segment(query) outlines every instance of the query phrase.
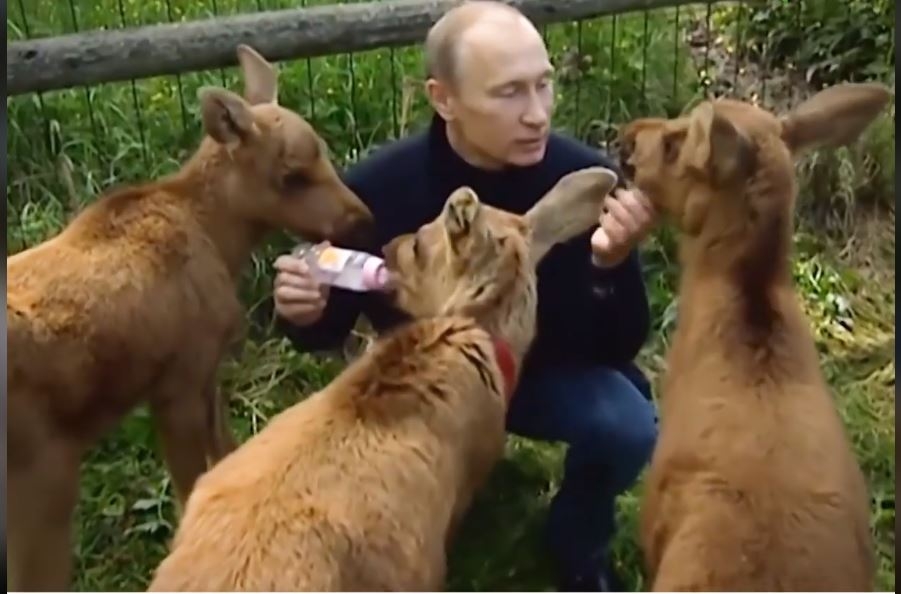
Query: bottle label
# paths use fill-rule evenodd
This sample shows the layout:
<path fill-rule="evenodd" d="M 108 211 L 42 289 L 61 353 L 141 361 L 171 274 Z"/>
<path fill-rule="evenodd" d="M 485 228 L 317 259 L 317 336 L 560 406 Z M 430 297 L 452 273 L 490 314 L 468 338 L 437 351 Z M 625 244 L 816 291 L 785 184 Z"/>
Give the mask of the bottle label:
<path fill-rule="evenodd" d="M 317 262 L 317 265 L 324 270 L 335 273 L 339 273 L 343 270 L 348 259 L 353 254 L 350 251 L 332 247 L 327 247 L 320 252 Z"/>

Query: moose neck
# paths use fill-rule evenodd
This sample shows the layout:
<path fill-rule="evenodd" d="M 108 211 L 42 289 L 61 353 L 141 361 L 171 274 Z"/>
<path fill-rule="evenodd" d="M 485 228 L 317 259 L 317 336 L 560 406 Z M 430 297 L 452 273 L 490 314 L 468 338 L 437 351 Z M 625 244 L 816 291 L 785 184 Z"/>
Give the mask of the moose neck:
<path fill-rule="evenodd" d="M 764 171 L 746 185 L 742 199 L 720 200 L 718 205 L 720 209 L 711 211 L 700 234 L 696 237 L 683 240 L 680 255 L 683 265 L 682 290 L 684 294 L 696 293 L 696 298 L 687 301 L 702 303 L 714 292 L 728 296 L 722 303 L 735 311 L 738 322 L 760 329 L 770 329 L 779 316 L 776 300 L 779 289 L 790 287 L 792 282 L 790 260 L 792 226 L 790 205 L 793 197 L 794 183 L 779 183 Z"/>
<path fill-rule="evenodd" d="M 253 251 L 262 240 L 268 230 L 266 225 L 235 209 L 244 200 L 253 200 L 249 189 L 242 188 L 240 180 L 234 172 L 234 164 L 229 162 L 223 151 L 215 147 L 210 150 L 201 150 L 183 167 L 173 180 L 181 189 L 179 194 L 188 198 L 193 214 L 219 253 L 232 278 L 237 281 L 250 258 Z"/>
<path fill-rule="evenodd" d="M 534 287 L 530 288 L 524 281 L 517 281 L 516 286 L 507 291 L 499 292 L 499 301 L 484 311 L 477 313 L 474 317 L 491 335 L 506 341 L 516 361 L 517 366 L 521 366 L 534 338 L 535 326 L 535 292 Z"/>

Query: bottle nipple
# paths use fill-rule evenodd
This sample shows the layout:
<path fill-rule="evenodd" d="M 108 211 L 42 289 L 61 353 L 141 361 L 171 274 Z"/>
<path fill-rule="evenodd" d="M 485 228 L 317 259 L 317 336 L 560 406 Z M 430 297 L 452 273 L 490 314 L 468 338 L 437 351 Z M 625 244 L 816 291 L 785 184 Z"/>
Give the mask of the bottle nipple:
<path fill-rule="evenodd" d="M 363 269 L 363 282 L 368 289 L 381 290 L 386 288 L 389 282 L 389 275 L 383 259 L 371 255 L 364 264 Z"/>

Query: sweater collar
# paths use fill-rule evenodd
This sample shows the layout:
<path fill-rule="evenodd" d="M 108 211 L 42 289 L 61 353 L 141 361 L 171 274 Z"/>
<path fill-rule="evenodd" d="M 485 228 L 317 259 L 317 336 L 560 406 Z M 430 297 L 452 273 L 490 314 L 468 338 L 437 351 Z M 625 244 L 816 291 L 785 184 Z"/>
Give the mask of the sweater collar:
<path fill-rule="evenodd" d="M 537 170 L 541 167 L 541 163 L 525 167 L 509 165 L 497 170 L 491 170 L 478 167 L 467 162 L 451 145 L 448 138 L 446 122 L 435 112 L 432 117 L 428 131 L 429 146 L 433 153 L 434 164 L 437 169 L 454 180 L 466 180 L 465 183 L 477 185 L 481 182 L 490 184 L 497 183 L 502 180 L 507 182 L 519 179 L 528 174 Z"/>

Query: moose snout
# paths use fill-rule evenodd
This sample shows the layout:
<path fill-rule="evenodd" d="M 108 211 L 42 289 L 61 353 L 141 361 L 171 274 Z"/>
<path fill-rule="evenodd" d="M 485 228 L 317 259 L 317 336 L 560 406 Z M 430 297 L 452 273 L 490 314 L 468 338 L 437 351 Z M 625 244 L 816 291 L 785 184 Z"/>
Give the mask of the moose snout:
<path fill-rule="evenodd" d="M 400 242 L 404 240 L 402 235 L 393 239 L 381 247 L 381 251 L 385 261 L 386 265 L 389 269 L 393 269 L 396 267 L 397 259 L 397 253 Z"/>
<path fill-rule="evenodd" d="M 342 239 L 350 245 L 364 248 L 368 246 L 374 235 L 375 227 L 374 215 L 361 199 L 349 188 L 345 187 L 341 189 L 343 195 L 341 203 L 343 207 L 340 222 L 337 226 Z"/>
<path fill-rule="evenodd" d="M 370 246 L 375 234 L 375 224 L 372 214 L 367 210 L 353 210 L 345 216 L 345 221 L 343 226 L 346 230 L 344 234 L 345 238 L 349 245 L 358 246 L 362 248 Z"/>
<path fill-rule="evenodd" d="M 614 143 L 614 153 L 617 159 L 619 167 L 627 179 L 632 180 L 635 174 L 635 168 L 631 161 L 634 144 L 626 138 L 618 138 Z"/>

